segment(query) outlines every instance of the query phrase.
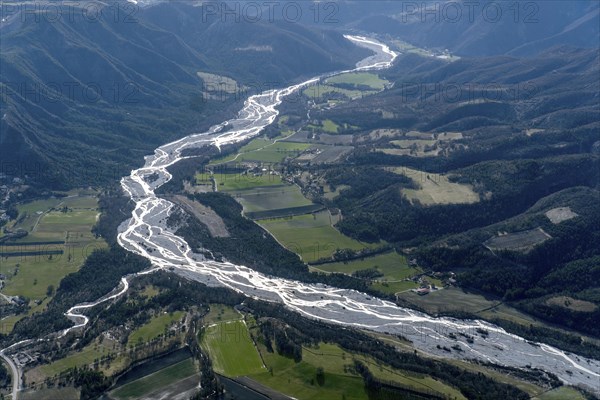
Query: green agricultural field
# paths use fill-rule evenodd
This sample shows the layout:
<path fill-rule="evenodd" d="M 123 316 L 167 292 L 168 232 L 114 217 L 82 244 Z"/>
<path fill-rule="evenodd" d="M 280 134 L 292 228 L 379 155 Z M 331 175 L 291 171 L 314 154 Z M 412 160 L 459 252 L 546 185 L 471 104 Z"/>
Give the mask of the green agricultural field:
<path fill-rule="evenodd" d="M 335 85 L 336 84 L 365 85 L 377 90 L 383 90 L 389 81 L 382 79 L 376 74 L 372 73 L 359 72 L 355 73 L 350 73 L 338 75 L 327 79 L 326 83 Z"/>
<path fill-rule="evenodd" d="M 403 53 L 408 53 L 417 54 L 424 57 L 433 57 L 431 51 L 416 47 L 406 42 L 402 41 L 398 39 L 394 39 L 390 41 L 395 47 Z M 447 54 L 443 55 L 445 60 L 452 62 L 460 59 L 460 57 L 454 55 Z"/>
<path fill-rule="evenodd" d="M 30 235 L 16 242 L 17 246 L 4 246 L 2 251 L 37 252 L 62 251 L 62 254 L 44 255 L 26 255 L 0 258 L 0 273 L 7 275 L 2 293 L 13 296 L 23 296 L 33 300 L 45 301 L 41 305 L 33 307 L 31 312 L 40 311 L 50 299 L 52 288 L 56 289 L 64 276 L 79 269 L 89 254 L 95 249 L 106 247 L 106 243 L 92 234 L 91 230 L 98 217 L 97 201 L 95 197 L 84 196 L 38 201 L 18 206 L 20 215 L 27 215 L 24 221 L 15 226 L 28 230 Z M 46 241 L 64 241 L 64 244 L 32 244 Z M 29 218 L 34 214 L 36 218 Z"/>
<path fill-rule="evenodd" d="M 280 142 L 276 142 L 273 144 L 265 147 L 259 150 L 240 155 L 236 161 L 254 161 L 266 163 L 278 163 L 289 157 L 296 157 L 312 145 L 304 143 Z"/>
<path fill-rule="evenodd" d="M 197 369 L 192 359 L 189 358 L 185 360 L 127 384 L 117 389 L 110 393 L 112 397 L 121 400 L 138 399 L 154 391 L 165 387 L 189 377 L 197 373 Z"/>
<path fill-rule="evenodd" d="M 264 137 L 259 137 L 252 140 L 242 147 L 235 153 L 222 158 L 217 158 L 210 161 L 209 165 L 220 164 L 232 161 L 237 159 L 237 157 L 241 154 L 252 152 L 260 149 L 264 147 L 273 143 L 273 141 Z"/>
<path fill-rule="evenodd" d="M 395 294 L 401 292 L 406 292 L 419 287 L 419 285 L 412 281 L 401 281 L 389 282 L 377 281 L 372 283 L 371 288 L 387 294 Z"/>
<path fill-rule="evenodd" d="M 338 94 L 344 96 L 349 99 L 355 99 L 360 98 L 364 96 L 372 94 L 377 93 L 377 91 L 370 91 L 352 90 L 344 89 L 331 85 L 324 85 L 323 84 L 319 85 L 311 86 L 303 90 L 303 95 L 312 99 L 318 99 L 329 96 L 331 94 Z"/>
<path fill-rule="evenodd" d="M 202 337 L 202 346 L 208 353 L 211 359 L 215 371 L 229 377 L 241 376 L 259 372 L 265 370 L 258 352 L 254 345 L 245 322 L 241 320 L 235 321 L 225 321 L 206 327 Z"/>
<path fill-rule="evenodd" d="M 250 375 L 251 378 L 265 385 L 295 398 L 306 400 L 313 399 L 344 399 L 365 400 L 369 398 L 364 389 L 362 378 L 349 372 L 345 366 L 352 366 L 354 358 L 366 363 L 374 376 L 380 379 L 396 382 L 404 386 L 409 386 L 417 390 L 432 390 L 459 399 L 464 399 L 460 392 L 453 388 L 431 378 L 402 372 L 376 363 L 372 358 L 346 352 L 336 345 L 321 343 L 318 347 L 309 349 L 303 348 L 302 361 L 298 363 L 274 353 L 267 352 L 263 345 L 259 345 L 262 356 L 271 372 Z M 320 366 L 326 374 L 324 380 L 321 385 L 316 379 L 316 371 Z"/>
<path fill-rule="evenodd" d="M 404 257 L 394 251 L 390 252 L 347 262 L 331 263 L 316 266 L 320 270 L 327 272 L 333 272 L 351 274 L 356 271 L 366 269 L 375 268 L 385 276 L 377 279 L 381 280 L 385 279 L 390 280 L 401 280 L 421 272 L 419 269 L 409 267 Z"/>
<path fill-rule="evenodd" d="M 19 212 L 19 216 L 17 219 L 22 220 L 11 227 L 24 229 L 31 233 L 34 228 L 43 215 L 51 209 L 57 206 L 61 203 L 62 199 L 58 198 L 52 198 L 48 199 L 40 200 L 16 206 Z"/>
<path fill-rule="evenodd" d="M 165 313 L 154 317 L 147 323 L 137 329 L 129 335 L 128 342 L 128 346 L 133 346 L 139 343 L 144 343 L 150 341 L 155 338 L 164 333 L 164 330 L 169 328 L 172 324 L 181 320 L 185 313 L 181 311 L 177 311 L 171 314 Z"/>
<path fill-rule="evenodd" d="M 293 207 L 300 207 L 314 204 L 304 197 L 299 187 L 295 185 L 283 185 L 281 186 L 259 187 L 253 189 L 232 193 L 232 195 L 244 208 L 244 212 L 251 212 L 283 209 Z"/>
<path fill-rule="evenodd" d="M 207 325 L 227 321 L 238 320 L 242 319 L 241 314 L 232 307 L 220 304 L 210 304 L 210 309 L 208 313 L 204 317 L 204 324 Z"/>
<path fill-rule="evenodd" d="M 298 254 L 306 262 L 313 262 L 319 259 L 330 257 L 338 249 L 347 249 L 358 250 L 368 247 L 376 247 L 376 244 L 367 244 L 359 242 L 344 235 L 335 229 L 332 225 L 331 217 L 329 211 L 323 211 L 318 213 L 291 217 L 287 218 L 279 218 L 266 220 L 262 220 L 258 223 L 266 229 L 283 245 L 290 250 Z"/>
<path fill-rule="evenodd" d="M 279 175 L 263 174 L 255 177 L 253 174 L 225 173 L 217 173 L 213 176 L 217 184 L 217 189 L 221 192 L 233 192 L 258 188 L 263 188 L 267 186 L 279 186 L 283 185 L 283 181 Z"/>
<path fill-rule="evenodd" d="M 499 304 L 499 301 L 488 300 L 481 296 L 465 292 L 460 289 L 454 287 L 432 292 L 425 296 L 419 296 L 414 293 L 404 293 L 400 295 L 407 300 L 417 303 L 428 312 L 433 314 L 448 311 L 461 311 L 465 312 L 476 313 L 484 309 L 492 307 Z"/>
<path fill-rule="evenodd" d="M 212 160 L 209 164 L 213 165 L 236 161 L 235 162 L 251 161 L 267 163 L 277 163 L 282 161 L 287 157 L 295 157 L 305 150 L 309 148 L 311 144 L 301 143 L 296 143 L 270 140 L 272 139 L 257 138 L 253 140 L 239 150 L 237 154 L 233 154 L 224 158 Z"/>

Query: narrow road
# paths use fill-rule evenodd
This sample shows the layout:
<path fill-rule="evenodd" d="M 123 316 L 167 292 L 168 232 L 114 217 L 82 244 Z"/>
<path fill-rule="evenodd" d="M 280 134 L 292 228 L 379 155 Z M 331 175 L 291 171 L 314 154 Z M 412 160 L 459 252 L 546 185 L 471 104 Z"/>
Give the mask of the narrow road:
<path fill-rule="evenodd" d="M 5 354 L 4 351 L 0 351 L 0 355 L 9 366 L 11 370 L 12 380 L 12 400 L 17 400 L 18 396 L 18 393 L 21 389 L 21 376 L 19 371 L 17 367 L 9 356 Z"/>

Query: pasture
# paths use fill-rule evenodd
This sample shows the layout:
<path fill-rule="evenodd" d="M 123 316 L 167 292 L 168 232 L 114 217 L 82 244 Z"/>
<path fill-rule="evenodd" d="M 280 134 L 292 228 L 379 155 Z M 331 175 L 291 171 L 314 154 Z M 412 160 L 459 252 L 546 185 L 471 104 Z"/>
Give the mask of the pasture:
<path fill-rule="evenodd" d="M 293 207 L 300 207 L 314 204 L 304 197 L 299 187 L 295 185 L 284 184 L 279 186 L 257 187 L 251 190 L 240 191 L 231 193 L 234 198 L 243 206 L 245 212 L 251 212 L 282 209 Z"/>
<path fill-rule="evenodd" d="M 423 205 L 458 204 L 472 204 L 480 201 L 479 195 L 474 191 L 470 185 L 451 182 L 447 175 L 429 173 L 404 167 L 391 168 L 391 172 L 404 175 L 410 178 L 420 187 L 417 189 L 401 189 L 401 193 L 411 202 L 418 202 Z"/>
<path fill-rule="evenodd" d="M 79 269 L 87 257 L 93 250 L 106 247 L 104 240 L 95 237 L 91 230 L 98 217 L 97 200 L 94 196 L 83 196 L 73 195 L 60 199 L 52 199 L 36 201 L 18 206 L 19 216 L 24 218 L 14 228 L 28 229 L 29 235 L 17 241 L 11 246 L 2 246 L 2 252 L 21 252 L 22 255 L 0 258 L 0 273 L 6 275 L 5 287 L 1 290 L 4 294 L 12 296 L 23 296 L 33 300 L 43 301 L 42 305 L 35 305 L 30 312 L 41 311 L 53 294 L 49 287 L 57 288 L 63 277 Z M 33 253 L 38 255 L 25 255 Z"/>
<path fill-rule="evenodd" d="M 164 334 L 164 331 L 177 322 L 181 321 L 185 314 L 183 311 L 177 311 L 171 314 L 165 313 L 152 317 L 150 321 L 135 330 L 129 335 L 127 346 L 134 346 L 139 343 L 146 343 L 156 338 L 160 335 Z"/>
<path fill-rule="evenodd" d="M 251 378 L 267 386 L 293 397 L 304 399 L 340 398 L 362 400 L 368 399 L 368 395 L 364 389 L 362 378 L 350 372 L 346 366 L 352 365 L 354 359 L 360 360 L 368 366 L 372 374 L 377 378 L 388 381 L 392 381 L 403 386 L 408 386 L 416 390 L 431 391 L 446 394 L 452 398 L 465 399 L 456 389 L 431 378 L 397 370 L 377 362 L 371 357 L 350 353 L 333 344 L 320 343 L 317 347 L 302 348 L 302 361 L 297 363 L 276 353 L 268 353 L 262 343 L 258 346 L 265 361 L 272 373 L 266 372 L 250 375 Z M 324 371 L 324 378 L 322 382 L 317 382 L 316 373 L 320 366 Z"/>
<path fill-rule="evenodd" d="M 264 138 L 256 138 L 251 141 L 240 149 L 237 154 L 233 154 L 223 158 L 211 160 L 210 165 L 221 164 L 231 162 L 241 162 L 250 161 L 266 163 L 278 163 L 289 157 L 295 157 L 310 147 L 310 144 L 304 143 L 299 143 L 276 141 Z"/>
<path fill-rule="evenodd" d="M 326 83 L 334 85 L 337 84 L 345 84 L 357 86 L 368 86 L 372 89 L 377 90 L 382 90 L 390 83 L 387 80 L 380 78 L 377 74 L 365 72 L 357 72 L 353 73 L 348 73 L 335 76 L 327 79 Z"/>
<path fill-rule="evenodd" d="M 279 175 L 271 174 L 268 173 L 257 175 L 250 173 L 217 173 L 213 175 L 217 185 L 217 191 L 224 192 L 233 192 L 242 191 L 250 189 L 263 188 L 269 186 L 279 186 L 283 185 L 283 181 Z"/>
<path fill-rule="evenodd" d="M 309 98 L 314 100 L 318 100 L 323 98 L 330 97 L 333 95 L 341 96 L 347 99 L 351 100 L 360 98 L 364 95 L 374 94 L 377 91 L 370 91 L 352 90 L 340 88 L 332 85 L 322 84 L 311 86 L 303 90 L 303 95 Z"/>
<path fill-rule="evenodd" d="M 202 336 L 201 345 L 208 353 L 212 362 L 215 371 L 229 377 L 241 376 L 260 372 L 265 370 L 264 366 L 251 338 L 247 327 L 244 321 L 240 320 L 235 320 L 231 321 L 223 321 L 204 328 L 205 330 Z"/>
<path fill-rule="evenodd" d="M 385 275 L 377 280 L 400 280 L 414 275 L 421 271 L 417 269 L 409 267 L 404 256 L 401 255 L 394 251 L 376 255 L 346 262 L 329 263 L 316 266 L 320 271 L 350 274 L 356 271 L 361 270 L 374 268 Z"/>
<path fill-rule="evenodd" d="M 203 318 L 205 326 L 206 325 L 217 323 L 225 321 L 238 320 L 242 319 L 241 314 L 236 311 L 232 307 L 220 304 L 210 304 L 210 309 L 208 313 Z"/>
<path fill-rule="evenodd" d="M 271 233 L 280 243 L 291 251 L 296 253 L 301 257 L 303 261 L 310 263 L 322 258 L 330 258 L 337 249 L 347 249 L 358 250 L 368 247 L 374 247 L 378 244 L 367 244 L 359 242 L 344 235 L 337 230 L 332 225 L 332 218 L 328 210 L 316 213 L 285 218 L 278 218 L 258 221 L 260 225 Z"/>

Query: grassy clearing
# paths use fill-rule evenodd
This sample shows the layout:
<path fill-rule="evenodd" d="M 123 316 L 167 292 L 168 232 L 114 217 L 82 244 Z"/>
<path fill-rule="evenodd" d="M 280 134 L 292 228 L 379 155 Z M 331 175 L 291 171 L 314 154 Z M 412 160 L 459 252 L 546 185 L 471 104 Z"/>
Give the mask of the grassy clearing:
<path fill-rule="evenodd" d="M 230 377 L 241 376 L 259 372 L 265 370 L 260 357 L 254 345 L 245 322 L 241 320 L 225 321 L 206 327 L 202 337 L 202 347 L 206 349 L 212 361 L 215 371 Z"/>
<path fill-rule="evenodd" d="M 382 292 L 388 294 L 396 294 L 396 293 L 409 291 L 412 289 L 418 288 L 419 286 L 418 284 L 412 281 L 402 281 L 392 282 L 378 281 L 372 283 L 371 288 Z"/>
<path fill-rule="evenodd" d="M 335 85 L 337 84 L 364 85 L 376 90 L 383 90 L 389 81 L 380 78 L 377 74 L 371 73 L 358 72 L 356 73 L 351 73 L 339 75 L 327 79 L 326 83 Z"/>
<path fill-rule="evenodd" d="M 204 82 L 203 89 L 209 92 L 217 92 L 221 91 L 230 94 L 234 94 L 243 88 L 238 86 L 237 82 L 234 80 L 225 76 L 198 71 L 197 76 L 201 78 Z"/>
<path fill-rule="evenodd" d="M 303 400 L 322 399 L 339 399 L 344 398 L 348 400 L 368 400 L 361 377 L 348 374 L 341 374 L 334 372 L 323 364 L 326 360 L 321 360 L 315 365 L 304 360 L 296 364 L 292 359 L 286 358 L 274 353 L 267 352 L 263 345 L 258 345 L 269 371 L 250 375 L 251 378 L 273 389 L 292 397 Z M 325 371 L 325 379 L 323 385 L 319 385 L 316 381 L 316 369 L 321 366 Z M 353 364 L 349 357 L 346 361 L 339 359 L 343 371 L 343 364 Z M 303 359 L 308 353 L 303 350 Z"/>
<path fill-rule="evenodd" d="M 146 285 L 148 286 L 144 286 L 143 290 L 139 292 L 140 296 L 147 297 L 145 298 L 150 298 L 154 297 L 160 293 L 160 289 L 156 287 L 153 285 Z"/>
<path fill-rule="evenodd" d="M 196 366 L 190 357 L 188 359 L 163 369 L 157 372 L 127 384 L 111 392 L 111 396 L 120 400 L 141 398 L 145 395 L 150 393 L 158 389 L 163 388 L 176 382 L 191 376 L 197 373 Z"/>
<path fill-rule="evenodd" d="M 320 265 L 317 268 L 323 271 L 350 274 L 359 270 L 374 268 L 384 274 L 384 277 L 378 279 L 396 280 L 400 280 L 414 275 L 421 271 L 414 268 L 409 267 L 404 257 L 394 251 L 377 255 L 372 257 L 346 262 L 333 263 Z"/>
<path fill-rule="evenodd" d="M 380 379 L 391 381 L 420 390 L 433 390 L 446 394 L 452 398 L 463 399 L 464 397 L 455 389 L 431 378 L 407 373 L 393 369 L 375 362 L 372 358 L 348 353 L 336 345 L 321 343 L 317 348 L 303 349 L 302 361 L 298 363 L 274 353 L 268 353 L 263 345 L 258 345 L 266 364 L 272 372 L 267 372 L 251 375 L 251 378 L 256 380 L 267 386 L 293 397 L 301 399 L 338 399 L 343 398 L 347 399 L 366 400 L 368 396 L 364 389 L 362 378 L 351 373 L 347 367 L 353 364 L 353 359 L 357 359 L 367 364 L 374 376 Z M 320 384 L 316 379 L 316 371 L 318 367 L 324 368 L 325 380 Z"/>
<path fill-rule="evenodd" d="M 340 126 L 331 120 L 327 119 L 322 122 L 323 131 L 324 130 L 325 132 L 334 133 L 338 133 Z"/>
<path fill-rule="evenodd" d="M 177 311 L 171 314 L 162 314 L 155 316 L 147 323 L 138 328 L 128 336 L 128 346 L 133 346 L 139 343 L 144 343 L 150 341 L 155 338 L 164 333 L 164 330 L 169 328 L 172 324 L 181 320 L 185 313 L 181 311 Z"/>
<path fill-rule="evenodd" d="M 432 292 L 426 296 L 419 296 L 414 293 L 404 293 L 400 295 L 409 301 L 415 302 L 425 309 L 429 313 L 437 313 L 445 311 L 463 311 L 472 313 L 476 313 L 482 310 L 498 305 L 500 301 L 489 300 L 479 295 L 465 292 L 461 289 L 452 287 L 447 289 Z"/>
<path fill-rule="evenodd" d="M 244 211 L 249 212 L 263 211 L 305 206 L 313 204 L 312 202 L 305 198 L 298 186 L 294 185 L 284 185 L 280 186 L 258 187 L 252 190 L 246 190 L 232 195 L 244 206 Z"/>
<path fill-rule="evenodd" d="M 286 218 L 279 218 L 266 220 L 262 220 L 258 223 L 269 231 L 280 243 L 290 250 L 298 254 L 306 262 L 312 262 L 322 258 L 330 257 L 338 249 L 347 249 L 358 250 L 368 247 L 375 247 L 377 244 L 364 244 L 348 237 L 342 234 L 333 227 L 330 213 L 327 211 L 317 213 Z"/>
<path fill-rule="evenodd" d="M 395 48 L 399 49 L 403 53 L 410 53 L 419 55 L 423 57 L 432 57 L 434 56 L 431 51 L 420 48 L 398 39 L 394 39 L 391 41 Z M 437 57 L 452 62 L 460 59 L 460 57 L 454 55 L 446 54 Z"/>
<path fill-rule="evenodd" d="M 239 313 L 232 308 L 232 307 L 220 304 L 211 304 L 209 313 L 204 316 L 204 324 L 208 325 L 225 321 L 239 320 L 243 318 Z"/>
<path fill-rule="evenodd" d="M 433 174 L 404 167 L 400 168 L 392 168 L 391 171 L 395 173 L 404 175 L 412 179 L 421 188 L 417 189 L 402 189 L 401 192 L 409 201 L 417 201 L 423 205 L 456 204 L 472 204 L 480 201 L 479 195 L 473 191 L 472 187 L 469 185 L 450 182 L 447 175 Z"/>
<path fill-rule="evenodd" d="M 324 197 L 328 199 L 328 200 L 332 200 L 336 198 L 340 195 L 343 190 L 348 189 L 351 187 L 348 185 L 338 185 L 333 191 L 330 185 L 329 184 L 325 184 L 327 185 L 324 185 Z"/>

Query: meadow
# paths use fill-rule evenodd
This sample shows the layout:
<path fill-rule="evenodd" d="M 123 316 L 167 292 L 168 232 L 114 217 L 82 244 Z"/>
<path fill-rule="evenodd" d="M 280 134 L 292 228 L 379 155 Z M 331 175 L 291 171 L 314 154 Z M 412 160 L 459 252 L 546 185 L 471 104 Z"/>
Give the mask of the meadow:
<path fill-rule="evenodd" d="M 368 95 L 376 93 L 378 91 L 370 91 L 352 90 L 340 88 L 332 85 L 322 84 L 321 85 L 313 86 L 307 88 L 303 90 L 303 95 L 309 98 L 317 100 L 328 96 L 332 94 L 336 94 L 341 95 L 349 99 L 358 99 L 364 95 Z"/>
<path fill-rule="evenodd" d="M 368 244 L 362 243 L 346 236 L 341 233 L 332 226 L 331 214 L 327 211 L 322 211 L 317 213 L 290 217 L 286 218 L 278 218 L 258 221 L 260 225 L 271 233 L 283 246 L 296 253 L 306 262 L 310 263 L 323 258 L 331 257 L 337 249 L 346 249 L 359 250 L 368 247 L 374 247 L 378 244 Z"/>
<path fill-rule="evenodd" d="M 214 178 L 217 184 L 217 190 L 221 192 L 236 192 L 250 189 L 263 188 L 269 186 L 280 186 L 284 184 L 280 176 L 268 173 L 259 175 L 255 175 L 251 173 L 220 173 L 220 172 L 213 175 Z"/>
<path fill-rule="evenodd" d="M 282 161 L 287 157 L 295 157 L 310 147 L 310 145 L 305 143 L 298 143 L 279 141 L 263 138 L 256 138 L 251 141 L 240 149 L 236 153 L 223 158 L 214 159 L 209 163 L 212 165 L 234 162 L 239 162 L 250 161 L 266 163 L 278 163 Z"/>
<path fill-rule="evenodd" d="M 315 267 L 322 271 L 350 274 L 356 271 L 361 270 L 375 268 L 385 276 L 377 280 L 401 280 L 421 272 L 420 269 L 409 267 L 404 256 L 401 255 L 394 251 L 391 252 L 380 254 L 370 257 L 345 262 L 329 263 L 320 265 Z"/>
<path fill-rule="evenodd" d="M 260 357 L 252 341 L 245 322 L 241 320 L 234 320 L 232 321 L 223 321 L 206 327 L 202 337 L 202 346 L 208 353 L 213 363 L 213 367 L 215 371 L 229 377 L 241 376 L 259 372 L 265 370 Z"/>
<path fill-rule="evenodd" d="M 112 354 L 120 354 L 121 345 L 114 341 L 104 338 L 104 340 L 97 339 L 80 350 L 69 354 L 65 357 L 49 363 L 38 366 L 27 372 L 28 381 L 41 381 L 46 377 L 52 377 L 71 368 L 76 367 L 90 366 L 97 360 L 103 357 Z M 126 363 L 125 358 L 121 355 L 117 355 L 115 359 L 111 361 L 110 367 L 104 367 L 103 370 L 106 375 L 109 375 L 124 368 Z"/>
<path fill-rule="evenodd" d="M 167 329 L 176 322 L 180 321 L 183 317 L 185 313 L 182 311 L 178 311 L 171 313 L 165 313 L 152 317 L 150 321 L 138 328 L 129 335 L 127 346 L 133 346 L 139 343 L 144 343 L 156 338 L 160 335 L 164 334 L 165 329 Z"/>
<path fill-rule="evenodd" d="M 387 80 L 380 78 L 377 74 L 365 72 L 357 72 L 353 73 L 341 74 L 327 79 L 326 83 L 335 85 L 336 84 L 362 85 L 367 86 L 375 90 L 383 90 L 387 84 L 390 84 Z"/>
<path fill-rule="evenodd" d="M 423 391 L 433 391 L 445 394 L 452 398 L 465 399 L 459 391 L 443 383 L 427 377 L 396 370 L 376 362 L 372 358 L 347 352 L 335 344 L 319 343 L 318 347 L 302 348 L 302 359 L 299 363 L 275 353 L 269 353 L 261 343 L 258 347 L 270 371 L 251 375 L 250 378 L 281 392 L 298 399 L 321 399 L 325 398 L 365 400 L 369 398 L 365 390 L 362 378 L 351 372 L 350 367 L 355 359 L 359 360 L 367 365 L 374 376 L 380 379 L 394 382 L 403 386 Z M 317 382 L 317 368 L 322 368 L 324 372 L 324 378 L 322 382 Z"/>
<path fill-rule="evenodd" d="M 281 209 L 306 206 L 313 204 L 312 202 L 305 198 L 297 185 L 289 185 L 261 187 L 257 187 L 250 190 L 246 190 L 232 193 L 232 196 L 242 204 L 245 212 L 251 212 Z"/>
<path fill-rule="evenodd" d="M 87 257 L 93 250 L 106 247 L 104 240 L 97 237 L 90 231 L 98 218 L 97 197 L 72 195 L 61 199 L 51 199 L 36 201 L 18 206 L 20 222 L 14 224 L 13 228 L 28 229 L 29 235 L 15 242 L 13 246 L 3 246 L 2 251 L 37 252 L 39 255 L 23 255 L 0 258 L 0 272 L 6 276 L 5 285 L 1 292 L 10 296 L 22 296 L 31 300 L 31 313 L 42 310 L 50 299 L 63 277 L 79 269 Z M 43 254 L 49 252 L 61 253 L 63 254 Z M 36 300 L 41 304 L 36 304 Z"/>
<path fill-rule="evenodd" d="M 416 201 L 423 205 L 462 204 L 472 204 L 480 201 L 479 195 L 474 191 L 470 185 L 456 183 L 450 181 L 448 175 L 436 174 L 431 174 L 426 172 L 404 167 L 398 168 L 391 168 L 391 172 L 404 175 L 410 178 L 420 187 L 417 189 L 401 189 L 401 193 L 410 201 Z"/>

